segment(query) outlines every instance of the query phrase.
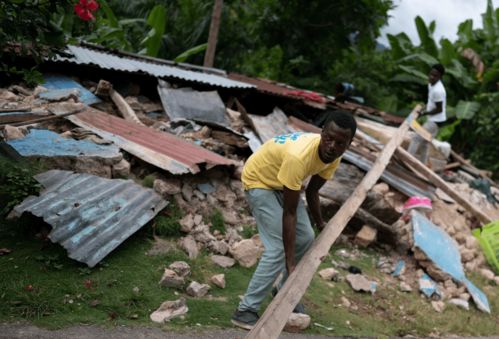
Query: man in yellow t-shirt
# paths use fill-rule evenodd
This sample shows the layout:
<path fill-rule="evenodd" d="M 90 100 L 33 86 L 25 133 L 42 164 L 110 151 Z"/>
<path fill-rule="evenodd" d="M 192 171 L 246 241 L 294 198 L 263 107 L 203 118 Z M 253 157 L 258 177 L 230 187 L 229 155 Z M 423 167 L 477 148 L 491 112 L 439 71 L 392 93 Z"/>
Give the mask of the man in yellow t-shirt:
<path fill-rule="evenodd" d="M 308 206 L 316 226 L 321 231 L 325 224 L 322 218 L 318 192 L 327 180 L 331 179 L 340 162 L 342 155 L 351 143 L 356 130 L 356 121 L 349 112 L 338 111 L 333 114 L 320 134 L 298 132 L 274 137 L 268 141 L 247 160 L 242 173 L 242 181 L 252 213 L 255 218 L 260 236 L 265 249 L 242 300 L 231 319 L 234 324 L 245 329 L 251 329 L 258 320 L 258 311 L 262 302 L 268 294 L 280 272 L 284 273 L 279 288 L 294 269 L 297 263 L 310 247 L 314 239 L 314 233 L 303 200 L 299 198 L 303 183 L 308 177 L 312 177 L 305 191 Z M 303 306 L 299 303 L 293 312 L 304 313 Z"/>

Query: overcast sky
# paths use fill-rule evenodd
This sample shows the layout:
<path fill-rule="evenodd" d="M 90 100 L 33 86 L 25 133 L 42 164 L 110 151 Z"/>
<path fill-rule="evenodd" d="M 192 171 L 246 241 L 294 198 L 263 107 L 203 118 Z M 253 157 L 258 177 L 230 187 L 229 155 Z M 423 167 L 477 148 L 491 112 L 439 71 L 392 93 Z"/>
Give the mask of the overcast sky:
<path fill-rule="evenodd" d="M 437 22 L 434 37 L 437 42 L 444 36 L 454 42 L 457 37 L 457 29 L 459 24 L 467 19 L 473 19 L 473 28 L 482 27 L 481 13 L 485 12 L 487 4 L 487 0 L 440 0 L 436 1 L 432 0 L 394 0 L 395 9 L 389 12 L 390 18 L 387 26 L 382 29 L 382 37 L 378 40 L 385 45 L 389 46 L 386 37 L 386 33 L 393 34 L 404 32 L 408 35 L 412 42 L 416 45 L 420 43 L 415 24 L 414 19 L 417 15 L 421 16 L 427 25 L 433 20 Z M 492 0 L 495 9 L 499 7 L 499 0 Z"/>

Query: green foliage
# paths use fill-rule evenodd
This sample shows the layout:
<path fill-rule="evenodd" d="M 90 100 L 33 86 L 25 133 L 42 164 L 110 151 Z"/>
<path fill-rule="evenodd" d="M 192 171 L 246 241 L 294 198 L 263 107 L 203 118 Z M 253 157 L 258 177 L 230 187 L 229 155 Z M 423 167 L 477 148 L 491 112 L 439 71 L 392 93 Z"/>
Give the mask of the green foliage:
<path fill-rule="evenodd" d="M 207 48 L 207 43 L 204 43 L 197 46 L 195 46 L 185 51 L 179 55 L 173 60 L 176 62 L 186 62 L 189 57 L 193 56 L 205 51 Z"/>
<path fill-rule="evenodd" d="M 148 175 L 144 177 L 142 181 L 142 185 L 145 187 L 152 188 L 154 183 L 155 178 L 156 180 L 155 176 L 151 175 Z"/>
<path fill-rule="evenodd" d="M 258 230 L 256 226 L 254 225 L 243 225 L 243 229 L 241 233 L 241 235 L 244 239 L 248 239 L 253 237 L 254 235 L 258 234 Z"/>
<path fill-rule="evenodd" d="M 421 41 L 421 45 L 426 53 L 434 57 L 438 57 L 438 49 L 436 44 L 432 36 L 432 34 L 435 27 L 435 23 L 433 21 L 428 28 L 423 20 L 420 16 L 416 16 L 415 21 L 418 34 Z M 433 26 L 433 30 L 430 27 Z"/>
<path fill-rule="evenodd" d="M 460 100 L 457 105 L 455 111 L 456 109 L 456 115 L 458 119 L 464 120 L 468 120 L 473 118 L 475 114 L 479 111 L 480 107 L 480 104 L 476 102 L 464 101 Z"/>
<path fill-rule="evenodd" d="M 181 236 L 181 226 L 179 222 L 183 215 L 180 209 L 175 203 L 171 203 L 161 214 L 155 217 L 154 222 L 152 227 L 153 229 L 154 235 L 160 236 L 171 237 L 177 237 Z"/>
<path fill-rule="evenodd" d="M 149 56 L 156 57 L 158 54 L 160 48 L 163 35 L 165 31 L 166 17 L 166 8 L 162 5 L 156 5 L 151 11 L 147 19 L 147 24 L 152 28 L 147 34 L 145 38 L 141 41 L 141 45 L 145 48 L 138 53 L 145 54 Z"/>
<path fill-rule="evenodd" d="M 0 217 L 2 217 L 8 213 L 11 208 L 20 203 L 29 195 L 37 195 L 42 186 L 32 177 L 38 172 L 39 168 L 28 163 L 16 163 L 9 159 L 0 156 L 0 195 L 3 207 L 0 211 Z"/>
<path fill-rule="evenodd" d="M 213 212 L 210 217 L 211 227 L 212 232 L 216 230 L 218 230 L 221 234 L 225 234 L 226 231 L 224 217 L 222 212 L 218 209 L 214 209 Z"/>

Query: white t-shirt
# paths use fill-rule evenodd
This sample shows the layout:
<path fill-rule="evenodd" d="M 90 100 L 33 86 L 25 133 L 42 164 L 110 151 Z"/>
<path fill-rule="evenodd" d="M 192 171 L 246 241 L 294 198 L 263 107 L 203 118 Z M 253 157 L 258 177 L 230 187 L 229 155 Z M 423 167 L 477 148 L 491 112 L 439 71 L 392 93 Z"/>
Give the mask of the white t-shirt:
<path fill-rule="evenodd" d="M 433 85 L 428 84 L 428 99 L 426 107 L 426 110 L 429 111 L 433 110 L 436 106 L 436 102 L 442 102 L 442 112 L 438 114 L 432 115 L 428 115 L 428 120 L 435 122 L 442 122 L 446 121 L 446 92 L 444 86 L 440 80 Z"/>

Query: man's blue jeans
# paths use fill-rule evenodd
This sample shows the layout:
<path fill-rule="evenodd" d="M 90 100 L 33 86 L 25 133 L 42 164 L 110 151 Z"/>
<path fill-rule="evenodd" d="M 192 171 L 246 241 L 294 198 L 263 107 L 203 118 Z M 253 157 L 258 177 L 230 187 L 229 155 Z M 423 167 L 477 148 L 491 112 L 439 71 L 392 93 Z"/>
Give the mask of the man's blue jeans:
<path fill-rule="evenodd" d="M 280 286 L 287 277 L 284 248 L 282 233 L 283 197 L 283 192 L 263 189 L 251 189 L 246 192 L 246 196 L 250 206 L 252 214 L 255 218 L 260 236 L 265 249 L 256 269 L 252 277 L 243 299 L 240 303 L 238 309 L 242 311 L 249 310 L 256 312 L 258 311 L 262 302 L 271 290 L 273 283 L 281 272 L 284 274 Z M 306 210 L 302 199 L 300 199 L 297 209 L 297 216 L 295 250 L 295 258 L 297 263 L 302 257 L 313 243 L 314 237 L 314 233 Z"/>

